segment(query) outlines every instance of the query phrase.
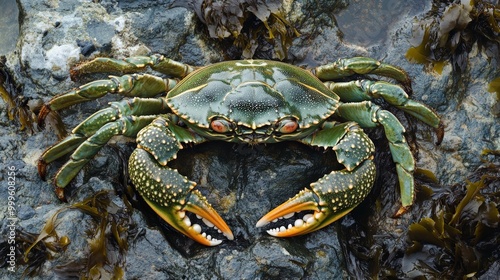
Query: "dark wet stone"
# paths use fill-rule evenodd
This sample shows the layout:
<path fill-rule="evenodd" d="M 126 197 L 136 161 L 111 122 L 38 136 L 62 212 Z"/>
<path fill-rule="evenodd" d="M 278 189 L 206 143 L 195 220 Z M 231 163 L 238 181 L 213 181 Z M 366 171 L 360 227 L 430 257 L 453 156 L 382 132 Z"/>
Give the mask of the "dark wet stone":
<path fill-rule="evenodd" d="M 4 55 L 15 50 L 16 44 L 19 37 L 19 11 L 15 0 L 8 0 L 2 2 L 2 8 L 0 12 L 0 27 L 4 35 L 0 41 L 0 55 Z"/>
<path fill-rule="evenodd" d="M 96 49 L 95 45 L 91 42 L 89 41 L 85 41 L 77 40 L 77 44 L 80 48 L 81 50 L 81 54 L 85 56 L 89 56 L 90 54 L 96 50 Z"/>
<path fill-rule="evenodd" d="M 18 209 L 18 218 L 24 220 L 26 220 L 32 218 L 35 214 L 35 212 L 33 208 L 27 205 L 21 205 Z"/>
<path fill-rule="evenodd" d="M 370 134 L 378 150 L 376 157 L 378 177 L 370 196 L 347 216 L 334 224 L 309 235 L 285 239 L 278 239 L 268 236 L 264 229 L 255 228 L 256 221 L 263 215 L 333 168 L 332 155 L 294 143 L 250 147 L 241 145 L 214 142 L 183 150 L 172 165 L 198 183 L 198 187 L 227 222 L 235 235 L 235 241 L 225 241 L 218 247 L 206 248 L 177 233 L 157 217 L 134 193 L 128 199 L 134 208 L 130 212 L 130 219 L 135 226 L 123 266 L 125 278 L 172 279 L 267 279 L 271 278 L 318 279 L 369 278 L 376 272 L 380 276 L 399 278 L 409 277 L 402 268 L 402 257 L 407 246 L 406 231 L 409 225 L 430 213 L 429 204 L 420 194 L 413 207 L 398 220 L 391 217 L 400 207 L 394 166 L 382 130 L 371 130 Z M 442 116 L 445 127 L 445 137 L 441 146 L 435 147 L 436 136 L 433 130 L 393 110 L 406 126 L 412 146 L 418 147 L 417 166 L 434 172 L 441 183 L 450 186 L 463 181 L 482 163 L 479 155 L 483 149 L 500 150 L 498 120 L 490 112 L 494 102 L 493 94 L 486 92 L 487 84 L 499 71 L 480 53 L 470 59 L 470 69 L 457 84 L 453 78 L 451 67 L 446 66 L 441 75 L 425 71 L 423 65 L 409 63 L 404 56 L 410 45 L 413 18 L 427 11 L 412 8 L 386 6 L 394 1 L 383 1 L 383 9 L 399 8 L 401 16 L 376 18 L 376 22 L 384 32 L 376 33 L 366 29 L 374 25 L 374 16 L 360 15 L 353 21 L 342 21 L 337 25 L 333 19 L 360 9 L 361 1 L 302 1 L 291 1 L 286 14 L 301 34 L 290 49 L 288 62 L 311 67 L 333 61 L 340 57 L 370 56 L 401 67 L 407 71 L 413 82 L 413 98 L 425 102 Z M 157 52 L 197 66 L 234 57 L 226 53 L 226 43 L 208 37 L 203 26 L 192 13 L 182 8 L 169 8 L 170 1 L 117 1 L 113 0 L 85 2 L 70 0 L 56 2 L 18 0 L 23 12 L 20 31 L 22 39 L 15 50 L 7 53 L 7 65 L 28 100 L 48 100 L 53 96 L 81 85 L 82 81 L 70 81 L 69 67 L 95 56 L 123 57 Z M 16 167 L 19 226 L 30 232 L 38 233 L 49 217 L 59 209 L 68 205 L 57 200 L 50 180 L 42 181 L 37 174 L 37 157 L 58 139 L 47 129 L 30 134 L 21 130 L 6 116 L 4 103 L 0 102 L 0 180 L 5 182 L 7 165 Z M 125 163 L 134 143 L 105 147 L 74 180 L 67 191 L 71 203 L 80 201 L 102 190 L 117 191 L 114 201 L 119 207 L 127 208 L 122 198 L 127 191 Z M 42 269 L 40 279 L 52 278 L 55 265 L 64 265 L 67 260 L 83 258 L 87 251 L 88 245 L 84 227 L 90 224 L 91 217 L 78 211 L 70 211 L 60 217 L 58 233 L 69 236 L 71 244 L 64 254 L 47 263 Z M 119 96 L 112 96 L 66 109 L 60 113 L 69 130 L 86 117 Z M 24 268 L 20 267 L 14 275 L 2 269 L 0 278 L 19 278 Z M 49 179 L 65 161 L 61 160 L 49 166 Z M 497 274 L 498 263 L 483 275 L 482 280 Z M 1 210 L 1 233 L 6 231 L 5 211 Z M 4 187 L 0 188 L 0 198 L 9 196 Z M 345 34 L 354 29 L 359 36 L 351 37 Z M 380 263 L 383 267 L 379 268 L 372 263 Z"/>

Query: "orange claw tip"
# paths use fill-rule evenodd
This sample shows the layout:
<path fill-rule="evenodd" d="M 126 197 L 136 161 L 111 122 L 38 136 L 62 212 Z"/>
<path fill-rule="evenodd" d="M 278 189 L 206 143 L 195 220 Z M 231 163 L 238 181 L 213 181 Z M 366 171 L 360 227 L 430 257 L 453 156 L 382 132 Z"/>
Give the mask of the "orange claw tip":
<path fill-rule="evenodd" d="M 393 216 L 394 218 L 398 218 L 404 214 L 408 211 L 408 207 L 402 206 L 398 209 L 398 210 Z"/>
<path fill-rule="evenodd" d="M 190 207 L 184 207 L 189 209 L 174 211 L 173 216 L 175 217 L 166 219 L 164 215 L 160 215 L 166 221 L 182 233 L 201 244 L 208 246 L 214 246 L 219 245 L 223 241 L 215 238 L 203 231 L 201 223 L 196 223 L 189 218 L 186 214 L 186 211 L 196 214 L 207 227 L 214 228 L 224 235 L 227 239 L 232 240 L 234 239 L 233 234 L 227 225 L 213 209 L 208 215 L 205 211 L 199 211 L 199 209 L 193 209 L 191 204 Z"/>
<path fill-rule="evenodd" d="M 229 227 L 216 211 L 211 208 L 200 207 L 200 205 L 189 204 L 185 206 L 185 210 L 193 213 L 200 217 L 205 225 L 209 227 L 214 227 L 220 231 L 228 240 L 234 240 L 234 236 L 232 232 Z M 183 219 L 186 221 L 185 219 L 189 219 L 186 215 Z M 204 235 L 200 231 L 200 235 Z M 201 236 L 205 238 L 207 237 Z M 201 226 L 200 229 L 201 231 Z M 214 245 L 209 245 L 212 246 Z"/>
<path fill-rule="evenodd" d="M 273 222 L 275 222 L 283 218 L 288 219 L 292 218 L 297 213 L 303 211 L 314 211 L 311 213 L 307 213 L 301 218 L 299 217 L 289 223 L 267 230 L 267 233 L 276 237 L 289 237 L 306 234 L 322 228 L 328 225 L 342 217 L 352 210 L 356 206 L 340 209 L 333 211 L 330 207 L 320 206 L 318 202 L 317 203 L 318 197 L 314 192 L 306 188 L 294 197 L 272 210 L 258 221 L 256 225 L 257 227 L 261 227 Z"/>
<path fill-rule="evenodd" d="M 298 194 L 293 198 L 280 205 L 268 213 L 264 216 L 257 222 L 256 227 L 260 227 L 264 226 L 268 224 L 272 221 L 283 217 L 287 218 L 289 216 L 291 217 L 295 212 L 299 212 L 309 210 L 318 211 L 318 205 L 315 196 L 311 190 L 305 189 Z"/>
<path fill-rule="evenodd" d="M 165 221 L 181 233 L 203 245 L 210 246 L 214 246 L 218 245 L 223 241 L 213 237 L 209 234 L 203 231 L 202 225 L 204 224 L 206 227 L 213 228 L 223 234 L 227 239 L 232 240 L 234 239 L 233 233 L 225 222 L 198 191 L 192 191 L 182 209 L 177 211 L 175 207 L 171 206 L 169 207 L 163 206 L 143 196 L 144 199 L 157 214 Z M 196 215 L 201 221 L 198 224 L 190 219 L 186 212 L 190 212 Z"/>
<path fill-rule="evenodd" d="M 320 229 L 332 223 L 345 215 L 354 208 L 349 208 L 342 211 L 335 213 L 327 209 L 323 209 L 322 211 L 314 211 L 314 213 L 310 213 L 305 215 L 301 218 L 296 219 L 293 223 L 288 224 L 288 226 L 282 226 L 267 230 L 267 233 L 273 236 L 278 237 L 291 237 L 300 235 L 307 234 Z"/>
<path fill-rule="evenodd" d="M 294 213 L 309 210 L 317 210 L 318 208 L 316 202 L 310 201 L 299 203 L 293 204 L 288 201 L 277 207 L 268 213 L 264 216 L 257 222 L 256 227 L 261 227 L 266 225 L 270 223 L 271 221 L 282 218 L 287 218 L 293 216 Z"/>

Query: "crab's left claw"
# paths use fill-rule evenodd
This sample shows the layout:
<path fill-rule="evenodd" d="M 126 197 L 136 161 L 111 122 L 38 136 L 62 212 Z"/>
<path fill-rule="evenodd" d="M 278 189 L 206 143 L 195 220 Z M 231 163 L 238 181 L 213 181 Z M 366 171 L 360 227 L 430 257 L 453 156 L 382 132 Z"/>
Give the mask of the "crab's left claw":
<path fill-rule="evenodd" d="M 206 199 L 198 190 L 194 190 L 189 193 L 184 206 L 178 210 L 174 207 L 164 207 L 157 203 L 144 197 L 144 199 L 155 212 L 165 221 L 181 233 L 202 244 L 208 246 L 215 246 L 220 244 L 222 240 L 213 238 L 202 230 L 202 226 L 196 223 L 190 219 L 186 212 L 190 212 L 201 218 L 204 223 L 205 224 L 210 227 L 214 227 L 220 231 L 227 239 L 231 240 L 235 239 L 229 227 L 219 215 L 206 200 Z"/>
<path fill-rule="evenodd" d="M 159 165 L 153 157 L 153 156 L 143 149 L 138 148 L 131 154 L 129 167 L 130 169 L 130 176 L 136 188 L 144 199 L 155 212 L 165 221 L 181 233 L 202 244 L 208 246 L 214 246 L 219 244 L 223 241 L 215 238 L 203 230 L 202 226 L 213 227 L 225 236 L 228 240 L 233 240 L 234 237 L 229 227 L 198 190 L 193 189 L 196 184 L 180 174 L 175 170 L 168 167 Z M 200 223 L 194 222 L 195 216 L 188 213 L 196 214 L 197 218 L 201 219 Z"/>
<path fill-rule="evenodd" d="M 344 216 L 353 209 L 364 199 L 371 189 L 375 176 L 375 166 L 372 160 L 367 160 L 355 169 L 351 171 L 346 170 L 334 171 L 311 185 L 311 187 L 303 190 L 295 196 L 271 211 L 264 216 L 257 222 L 256 226 L 261 227 L 284 218 L 288 219 L 303 211 L 312 211 L 300 217 L 297 217 L 293 222 L 268 230 L 268 234 L 278 237 L 290 237 L 309 233 L 324 227 Z"/>

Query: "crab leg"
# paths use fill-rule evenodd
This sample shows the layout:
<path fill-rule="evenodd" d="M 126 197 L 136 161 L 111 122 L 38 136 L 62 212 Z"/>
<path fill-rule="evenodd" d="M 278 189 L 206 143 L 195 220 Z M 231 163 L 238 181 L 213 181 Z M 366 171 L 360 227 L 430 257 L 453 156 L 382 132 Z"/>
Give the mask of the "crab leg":
<path fill-rule="evenodd" d="M 57 172 L 54 179 L 54 184 L 59 188 L 63 188 L 68 185 L 70 181 L 74 178 L 84 165 L 88 163 L 97 153 L 113 136 L 120 135 L 131 137 L 135 136 L 140 129 L 144 127 L 152 121 L 155 118 L 151 116 L 130 116 L 128 117 L 124 117 L 112 122 L 108 123 L 103 126 L 94 134 L 80 144 L 73 153 L 70 158 Z M 42 158 L 47 157 L 51 152 L 43 154 Z"/>
<path fill-rule="evenodd" d="M 354 58 L 341 59 L 329 64 L 317 67 L 312 71 L 319 79 L 324 81 L 333 80 L 357 74 L 373 74 L 392 78 L 406 85 L 410 85 L 410 80 L 407 74 L 402 70 L 392 65 L 383 63 L 372 58 L 366 57 L 352 57 Z"/>
<path fill-rule="evenodd" d="M 304 143 L 314 146 L 325 147 L 331 147 L 336 153 L 338 162 L 344 165 L 346 169 L 333 171 L 300 192 L 295 196 L 268 213 L 257 222 L 256 226 L 261 227 L 276 219 L 296 212 L 307 211 L 315 211 L 311 214 L 306 214 L 302 219 L 298 219 L 287 227 L 273 229 L 266 231 L 271 235 L 279 237 L 288 237 L 305 234 L 319 229 L 337 220 L 352 210 L 368 195 L 374 182 L 376 170 L 373 160 L 374 146 L 372 142 L 356 124 L 351 122 L 341 124 L 326 128 L 303 140 Z"/>
<path fill-rule="evenodd" d="M 60 188 L 65 187 L 78 172 L 100 149 L 112 137 L 119 134 L 132 137 L 136 135 L 138 131 L 151 122 L 155 118 L 152 116 L 133 116 L 136 115 L 152 115 L 164 112 L 166 106 L 163 99 L 151 99 L 133 98 L 135 99 L 116 102 L 111 102 L 111 107 L 98 111 L 89 117 L 72 131 L 70 135 L 44 152 L 40 158 L 38 164 L 38 170 L 42 178 L 45 177 L 45 169 L 47 164 L 71 152 L 74 152 L 70 159 L 57 173 L 55 177 L 55 185 Z"/>
<path fill-rule="evenodd" d="M 357 80 L 358 81 L 342 82 L 325 82 L 325 85 L 339 96 L 343 102 L 353 102 L 368 101 L 374 98 L 382 98 L 390 104 L 402 110 L 435 128 L 439 127 L 440 120 L 437 114 L 431 109 L 423 104 L 408 98 L 408 95 L 402 87 L 389 83 L 381 81 Z"/>
<path fill-rule="evenodd" d="M 136 73 L 144 70 L 148 67 L 154 70 L 167 75 L 178 78 L 183 78 L 194 70 L 192 66 L 170 59 L 158 54 L 154 54 L 150 56 L 140 56 L 130 57 L 122 60 L 102 57 L 96 58 L 93 60 L 82 64 L 76 67 L 72 71 L 72 76 L 93 73 Z"/>
<path fill-rule="evenodd" d="M 404 136 L 405 129 L 396 117 L 391 113 L 368 101 L 364 101 L 357 103 L 349 103 L 341 104 L 336 112 L 336 114 L 345 119 L 356 121 L 362 127 L 370 128 L 382 125 L 384 129 L 386 138 L 388 139 L 392 157 L 395 163 L 398 176 L 401 193 L 401 199 L 403 207 L 409 206 L 413 203 L 414 195 L 414 186 L 413 173 L 415 165 L 414 159 Z"/>
<path fill-rule="evenodd" d="M 130 97 L 153 97 L 159 94 L 167 92 L 175 86 L 176 81 L 171 79 L 166 79 L 146 74 L 143 75 L 136 74 L 132 75 L 125 75 L 120 77 L 112 76 L 107 80 L 97 80 L 81 86 L 76 89 L 55 97 L 42 107 L 39 114 L 39 124 L 42 124 L 45 118 L 51 111 L 55 111 L 77 104 L 99 98 L 109 93 L 114 93 Z"/>
<path fill-rule="evenodd" d="M 224 221 L 211 206 L 200 192 L 194 189 L 196 184 L 180 174 L 175 170 L 166 166 L 169 161 L 175 158 L 177 153 L 182 147 L 181 142 L 201 143 L 204 139 L 191 133 L 183 128 L 176 126 L 170 119 L 163 117 L 159 117 L 139 133 L 137 139 L 137 148 L 132 154 L 129 161 L 130 178 L 141 195 L 154 211 L 168 223 L 180 232 L 200 243 L 209 246 L 214 246 L 220 244 L 221 240 L 214 239 L 202 231 L 201 226 L 192 222 L 186 214 L 186 211 L 199 215 L 217 228 L 230 240 L 234 239 L 232 232 Z"/>

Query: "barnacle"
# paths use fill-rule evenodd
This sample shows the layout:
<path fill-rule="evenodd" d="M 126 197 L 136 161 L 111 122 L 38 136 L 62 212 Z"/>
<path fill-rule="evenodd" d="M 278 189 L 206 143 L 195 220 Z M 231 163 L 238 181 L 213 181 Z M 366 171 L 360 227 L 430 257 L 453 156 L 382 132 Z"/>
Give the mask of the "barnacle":
<path fill-rule="evenodd" d="M 203 23 L 207 26 L 208 32 L 210 37 L 219 39 L 232 38 L 235 46 L 242 50 L 242 58 L 252 58 L 258 48 L 265 42 L 272 45 L 274 49 L 274 54 L 278 59 L 283 60 L 287 55 L 287 50 L 291 46 L 293 38 L 299 35 L 296 29 L 292 27 L 281 12 L 282 1 L 274 0 L 266 0 L 268 1 L 256 0 L 247 1 L 241 0 L 191 0 L 187 1 L 174 1 L 171 7 L 178 7 L 180 6 L 192 9 Z"/>
<path fill-rule="evenodd" d="M 414 46 L 409 49 L 406 55 L 407 59 L 414 62 L 432 65 L 436 72 L 440 73 L 445 62 L 449 61 L 455 71 L 462 72 L 465 70 L 468 62 L 468 54 L 476 43 L 480 51 L 484 51 L 489 58 L 498 57 L 500 42 L 500 6 L 481 0 L 474 1 L 464 0 L 459 1 L 441 0 L 434 0 L 432 4 L 432 8 L 430 12 L 414 26 L 413 33 Z"/>

